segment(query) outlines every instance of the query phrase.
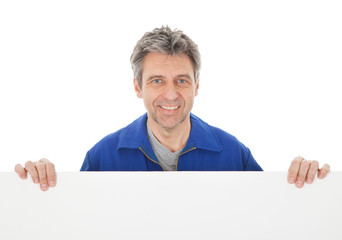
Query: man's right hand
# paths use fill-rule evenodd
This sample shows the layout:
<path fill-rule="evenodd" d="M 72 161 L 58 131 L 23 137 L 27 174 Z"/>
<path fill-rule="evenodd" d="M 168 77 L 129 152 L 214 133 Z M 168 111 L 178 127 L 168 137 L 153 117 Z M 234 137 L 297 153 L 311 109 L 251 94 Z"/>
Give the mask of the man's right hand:
<path fill-rule="evenodd" d="M 46 191 L 49 187 L 53 187 L 56 186 L 56 173 L 55 168 L 53 163 L 52 163 L 48 160 L 44 158 L 36 162 L 28 161 L 27 161 L 24 168 L 21 164 L 17 164 L 15 167 L 15 172 L 18 173 L 19 177 L 23 179 L 27 179 L 27 172 L 30 174 L 34 183 L 40 183 L 40 187 L 42 191 Z"/>

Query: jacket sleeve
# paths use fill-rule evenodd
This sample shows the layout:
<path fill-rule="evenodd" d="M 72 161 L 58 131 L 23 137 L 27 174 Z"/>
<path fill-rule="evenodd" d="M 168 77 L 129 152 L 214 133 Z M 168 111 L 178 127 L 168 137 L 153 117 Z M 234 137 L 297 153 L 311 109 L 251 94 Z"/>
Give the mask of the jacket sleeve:
<path fill-rule="evenodd" d="M 246 146 L 246 159 L 244 165 L 244 171 L 263 171 L 263 170 L 256 161 L 253 156 L 250 150 Z"/>

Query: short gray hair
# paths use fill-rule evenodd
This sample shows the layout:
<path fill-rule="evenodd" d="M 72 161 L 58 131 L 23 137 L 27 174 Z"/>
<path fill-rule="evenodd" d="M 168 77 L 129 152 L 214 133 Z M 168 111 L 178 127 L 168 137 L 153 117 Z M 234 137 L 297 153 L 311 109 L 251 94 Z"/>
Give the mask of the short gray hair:
<path fill-rule="evenodd" d="M 146 32 L 143 36 L 137 43 L 134 49 L 130 59 L 133 72 L 134 76 L 138 81 L 140 88 L 142 87 L 142 62 L 145 56 L 150 52 L 156 52 L 164 54 L 173 55 L 179 55 L 184 54 L 188 56 L 192 62 L 194 70 L 194 75 L 196 83 L 197 82 L 201 65 L 201 57 L 199 52 L 198 47 L 191 39 L 180 30 L 176 29 L 172 31 L 167 25 L 166 27 L 162 26 L 161 28 L 156 28 L 151 32 Z"/>

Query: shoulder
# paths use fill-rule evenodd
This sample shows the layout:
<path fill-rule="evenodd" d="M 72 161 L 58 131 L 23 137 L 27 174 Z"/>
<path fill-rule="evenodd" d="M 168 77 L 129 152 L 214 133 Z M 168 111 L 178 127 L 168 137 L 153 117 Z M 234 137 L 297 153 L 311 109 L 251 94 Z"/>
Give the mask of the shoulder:
<path fill-rule="evenodd" d="M 91 155 L 108 150 L 115 149 L 119 141 L 118 140 L 120 137 L 125 128 L 121 128 L 121 129 L 115 132 L 111 133 L 107 135 L 101 139 L 94 145 L 93 145 L 89 151 Z"/>
<path fill-rule="evenodd" d="M 220 143 L 224 145 L 227 144 L 239 145 L 242 144 L 235 136 L 225 131 L 220 128 L 213 126 L 209 124 L 193 114 L 191 114 L 191 118 L 196 128 L 197 132 L 201 132 L 201 135 L 203 135 L 206 137 L 211 138 L 211 141 L 215 140 L 219 140 Z M 204 133 L 208 133 L 205 136 Z"/>
<path fill-rule="evenodd" d="M 217 127 L 211 126 L 209 126 L 215 134 L 219 140 L 222 145 L 222 154 L 225 156 L 230 156 L 230 159 L 235 159 L 237 164 L 242 164 L 240 170 L 251 171 L 262 171 L 262 169 L 255 160 L 249 148 L 244 145 L 241 141 L 231 134 Z"/>
<path fill-rule="evenodd" d="M 207 123 L 198 117 L 192 114 L 192 118 L 193 122 L 196 126 L 196 132 L 198 132 L 198 134 L 196 134 L 197 139 L 202 138 L 201 140 L 197 140 L 198 143 L 203 143 L 200 145 L 212 145 L 214 144 L 218 146 L 221 145 L 222 149 L 243 149 L 247 148 L 238 140 L 238 138 L 222 129 L 215 126 L 213 126 Z"/>
<path fill-rule="evenodd" d="M 227 141 L 234 142 L 239 142 L 239 140 L 233 135 L 220 128 L 216 127 L 217 126 L 208 125 L 215 134 L 219 139 L 223 139 Z"/>
<path fill-rule="evenodd" d="M 207 150 L 200 155 L 205 156 L 209 156 L 210 154 L 211 163 L 215 163 L 217 167 L 216 169 L 222 170 L 237 171 L 248 170 L 252 171 L 257 171 L 262 170 L 253 157 L 249 149 L 234 136 L 231 134 L 217 127 L 212 126 L 197 117 L 192 114 L 193 131 L 191 136 L 195 146 L 202 150 Z"/>
<path fill-rule="evenodd" d="M 115 132 L 109 134 L 104 137 L 91 148 L 90 151 L 109 150 L 109 149 L 113 150 L 117 150 L 120 148 L 138 148 L 141 144 L 146 133 L 146 125 L 147 115 L 145 114 L 140 117 L 125 127 L 122 128 Z"/>
<path fill-rule="evenodd" d="M 236 137 L 233 135 L 217 127 L 211 126 L 210 127 L 215 134 L 218 138 L 221 143 L 224 147 L 225 148 L 229 147 L 230 149 L 233 148 L 237 150 L 243 150 L 243 151 L 247 150 L 246 146 Z"/>
<path fill-rule="evenodd" d="M 234 135 L 216 126 L 209 125 L 209 126 L 218 138 L 222 140 L 227 141 L 238 144 L 242 144 L 241 143 L 238 138 Z"/>

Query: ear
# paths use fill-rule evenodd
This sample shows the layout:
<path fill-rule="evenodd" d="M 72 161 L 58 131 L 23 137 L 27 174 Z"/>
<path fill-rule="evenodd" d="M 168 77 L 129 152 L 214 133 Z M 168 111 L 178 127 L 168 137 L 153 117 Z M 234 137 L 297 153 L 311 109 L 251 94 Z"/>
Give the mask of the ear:
<path fill-rule="evenodd" d="M 199 95 L 198 94 L 199 84 L 200 79 L 198 78 L 197 78 L 195 90 L 195 96 Z"/>
<path fill-rule="evenodd" d="M 142 92 L 139 85 L 138 80 L 137 81 L 136 77 L 134 77 L 134 88 L 138 98 L 142 98 L 142 93 L 140 92 Z"/>

